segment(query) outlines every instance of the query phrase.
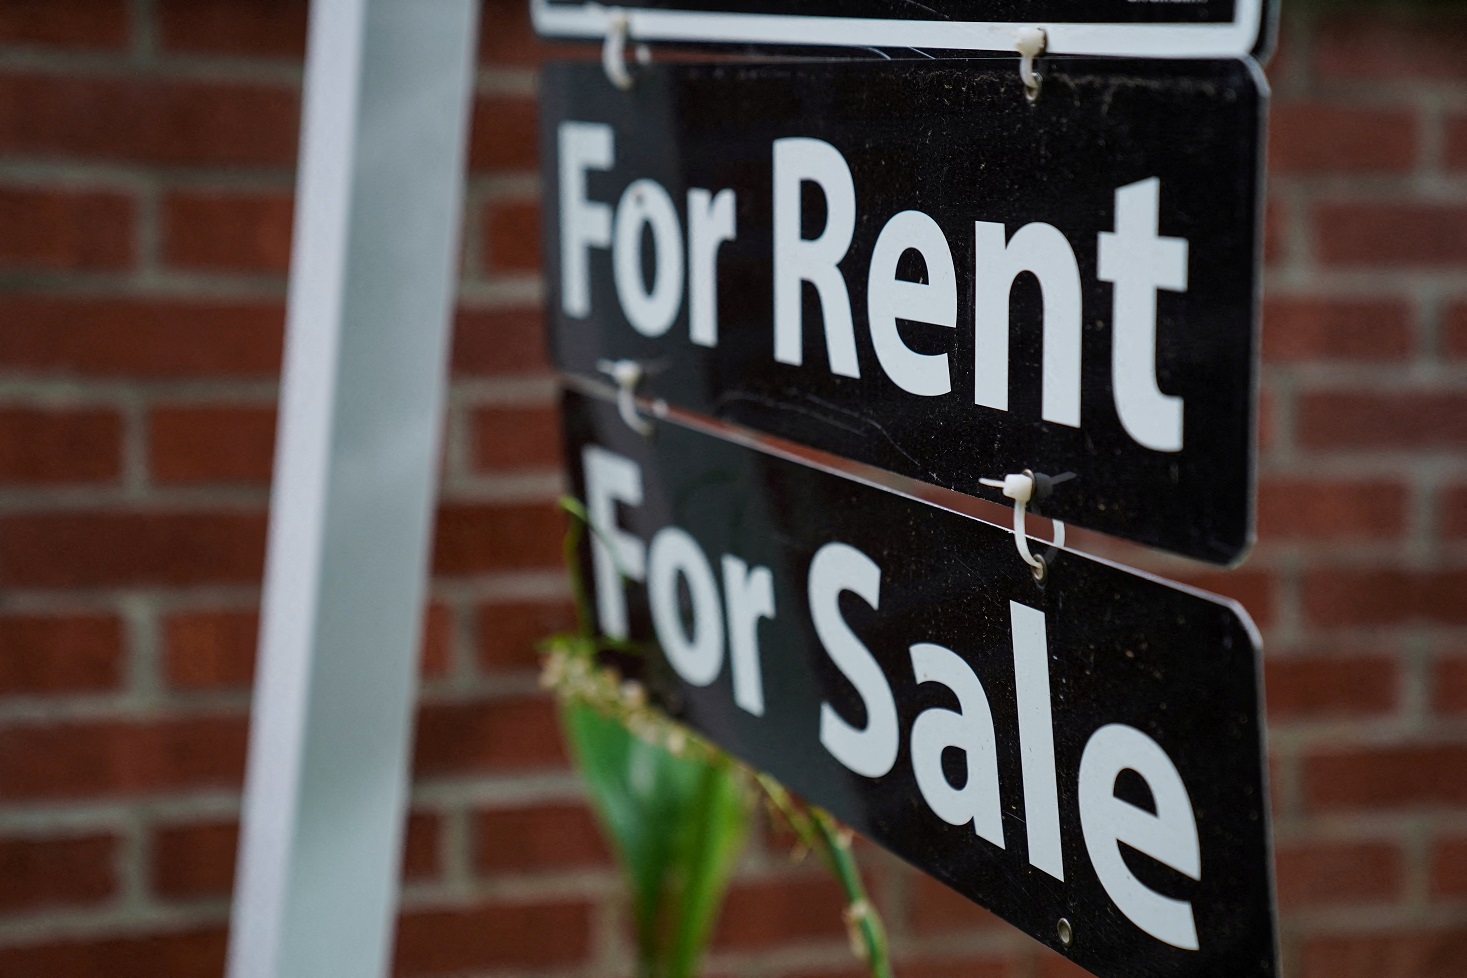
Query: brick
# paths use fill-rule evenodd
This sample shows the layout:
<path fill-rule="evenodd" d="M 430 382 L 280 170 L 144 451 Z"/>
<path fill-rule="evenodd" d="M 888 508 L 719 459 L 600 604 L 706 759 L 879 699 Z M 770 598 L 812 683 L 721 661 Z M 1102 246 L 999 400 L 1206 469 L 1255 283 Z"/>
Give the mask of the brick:
<path fill-rule="evenodd" d="M 1364 299 L 1266 296 L 1264 301 L 1262 339 L 1263 358 L 1266 362 L 1291 363 L 1322 361 L 1401 361 L 1411 357 L 1415 347 L 1409 303 L 1398 299 Z"/>
<path fill-rule="evenodd" d="M 1405 533 L 1409 503 L 1409 489 L 1404 483 L 1387 481 L 1330 481 L 1298 478 L 1290 479 L 1269 478 L 1260 483 L 1257 504 L 1257 522 L 1259 538 L 1265 541 L 1332 541 L 1398 538 Z"/>
<path fill-rule="evenodd" d="M 7 558 L 0 566 L 0 587 L 90 587 L 207 584 L 257 584 L 262 576 L 266 522 L 264 513 L 235 511 L 169 512 L 61 513 L 32 513 L 0 517 L 0 551 Z"/>
<path fill-rule="evenodd" d="M 153 891 L 161 896 L 173 899 L 228 896 L 232 890 L 235 875 L 239 830 L 238 822 L 230 820 L 162 825 L 153 831 L 151 843 Z M 408 820 L 404 848 L 403 874 L 406 879 L 418 881 L 436 876 L 440 870 L 437 850 L 442 822 L 437 816 L 426 813 L 412 813 Z"/>
<path fill-rule="evenodd" d="M 529 808 L 494 809 L 478 812 L 474 820 L 474 867 L 478 874 L 517 873 L 540 870 L 597 867 L 609 864 L 609 853 L 598 826 L 591 812 L 582 804 L 548 804 Z"/>
<path fill-rule="evenodd" d="M 456 376 L 488 376 L 542 374 L 550 371 L 540 310 L 527 309 L 491 310 L 460 309 L 453 337 L 452 368 Z"/>
<path fill-rule="evenodd" d="M 242 715 L 211 715 L 149 720 L 93 720 L 9 726 L 0 735 L 0 795 L 13 801 L 111 796 L 132 796 L 199 788 L 237 788 L 242 780 L 246 738 L 246 718 Z"/>
<path fill-rule="evenodd" d="M 1258 418 L 1258 453 L 1265 454 L 1271 451 L 1280 436 L 1276 430 L 1279 423 L 1279 417 L 1277 407 L 1277 396 L 1271 388 L 1265 388 L 1259 391 Z"/>
<path fill-rule="evenodd" d="M 0 483 L 19 485 L 114 482 L 120 477 L 122 461 L 122 425 L 120 417 L 115 411 L 103 409 L 0 408 Z"/>
<path fill-rule="evenodd" d="M 1016 978 L 1030 973 L 1018 956 L 1003 957 L 991 953 L 977 956 L 913 957 L 894 955 L 893 972 L 903 978 Z M 857 962 L 840 967 L 816 965 L 777 972 L 780 978 L 868 978 L 872 973 Z"/>
<path fill-rule="evenodd" d="M 443 677 L 451 671 L 454 618 L 451 609 L 444 605 L 433 603 L 428 606 L 425 613 L 419 656 L 421 674 L 426 677 Z"/>
<path fill-rule="evenodd" d="M 1312 933 L 1303 939 L 1299 952 L 1299 966 L 1295 973 L 1301 978 L 1461 978 L 1462 948 L 1467 939 L 1467 927 L 1459 926 L 1436 929 L 1414 927 L 1398 931 L 1373 932 L 1357 928 L 1341 933 Z"/>
<path fill-rule="evenodd" d="M 560 413 L 553 407 L 520 407 L 495 406 L 479 409 L 473 413 L 474 435 L 474 462 L 479 470 L 511 470 L 515 469 L 557 467 L 561 464 Z"/>
<path fill-rule="evenodd" d="M 18 372 L 33 376 L 163 378 L 239 377 L 274 377 L 279 369 L 283 339 L 284 310 L 278 303 L 242 300 L 214 302 L 155 298 L 105 298 L 7 294 L 0 297 L 0 322 L 4 322 L 5 342 L 0 344 L 0 372 Z"/>
<path fill-rule="evenodd" d="M 1304 756 L 1301 781 L 1305 803 L 1310 811 L 1397 810 L 1467 805 L 1467 780 L 1458 775 L 1467 768 L 1467 744 L 1445 743 L 1418 743 L 1396 746 L 1329 748 Z"/>
<path fill-rule="evenodd" d="M 1440 657 L 1433 665 L 1431 677 L 1432 704 L 1434 712 L 1446 716 L 1467 716 L 1467 656 Z"/>
<path fill-rule="evenodd" d="M 308 3 L 304 0 L 269 0 L 265 2 L 240 3 L 236 0 L 161 0 L 156 12 L 160 49 L 169 52 L 299 60 L 305 55 Z"/>
<path fill-rule="evenodd" d="M 169 617 L 164 624 L 165 671 L 169 685 L 181 689 L 211 689 L 246 688 L 252 683 L 259 630 L 259 616 L 255 610 L 200 610 L 177 613 Z M 443 676 L 450 670 L 451 613 L 447 607 L 434 604 L 428 608 L 423 644 L 420 654 L 424 676 Z"/>
<path fill-rule="evenodd" d="M 549 58 L 583 59 L 587 50 L 584 45 L 570 42 L 550 43 L 540 40 L 534 33 L 529 14 L 529 5 L 515 0 L 485 0 L 481 21 L 479 56 L 481 63 L 501 68 L 520 68 L 534 66 Z"/>
<path fill-rule="evenodd" d="M 487 604 L 478 609 L 479 667 L 486 672 L 525 671 L 538 668 L 540 658 L 535 644 L 551 635 L 573 630 L 576 624 L 574 609 L 568 601 L 524 602 L 508 604 Z"/>
<path fill-rule="evenodd" d="M 1029 973 L 1019 956 L 1001 957 L 991 952 L 987 954 L 937 958 L 933 957 L 914 958 L 898 957 L 893 970 L 904 978 L 1018 978 Z M 852 974 L 864 978 L 870 972 L 858 969 Z"/>
<path fill-rule="evenodd" d="M 1273 720 L 1309 720 L 1325 718 L 1379 716 L 1393 711 L 1399 706 L 1401 683 L 1399 662 L 1390 656 L 1322 654 L 1267 661 L 1265 669 L 1268 716 Z"/>
<path fill-rule="evenodd" d="M 1314 69 L 1320 79 L 1347 82 L 1398 82 L 1447 81 L 1467 79 L 1467 66 L 1460 55 L 1467 43 L 1467 21 L 1460 17 L 1442 16 L 1392 18 L 1388 15 L 1376 14 L 1351 17 L 1331 16 L 1320 23 L 1314 42 Z"/>
<path fill-rule="evenodd" d="M 1397 173 L 1410 171 L 1417 163 L 1419 134 L 1417 116 L 1408 109 L 1367 108 L 1356 105 L 1279 100 L 1270 107 L 1268 170 L 1275 174 L 1370 173 Z"/>
<path fill-rule="evenodd" d="M 845 943 L 846 931 L 842 916 L 845 904 L 840 888 L 832 878 L 821 876 L 810 878 L 737 881 L 729 888 L 722 913 L 715 926 L 712 945 L 717 948 L 761 949 L 800 941 L 835 940 Z"/>
<path fill-rule="evenodd" d="M 1467 624 L 1467 603 L 1460 599 L 1467 590 L 1467 569 L 1446 569 L 1426 571 L 1386 568 L 1366 569 L 1321 569 L 1305 573 L 1302 588 L 1302 604 L 1306 620 L 1324 627 L 1379 626 L 1430 623 L 1453 625 Z"/>
<path fill-rule="evenodd" d="M 1467 300 L 1458 300 L 1447 305 L 1443 313 L 1441 332 L 1443 353 L 1454 359 L 1467 359 Z"/>
<path fill-rule="evenodd" d="M 399 922 L 395 952 L 394 975 L 412 978 L 492 969 L 537 968 L 580 963 L 590 954 L 592 915 L 591 906 L 576 899 L 553 902 L 513 904 L 503 903 L 418 911 L 403 915 Z"/>
<path fill-rule="evenodd" d="M 84 615 L 61 617 L 0 615 L 0 695 L 44 694 L 103 691 L 118 688 L 123 674 L 123 635 L 121 621 L 112 615 Z"/>
<path fill-rule="evenodd" d="M 66 271 L 102 271 L 126 269 L 134 264 L 136 209 L 132 199 L 119 193 L 12 187 L 0 187 L 0 228 L 24 229 L 25 233 L 0 234 L 0 268 Z"/>
<path fill-rule="evenodd" d="M 1042 946 L 1036 949 L 1037 973 L 1037 978 L 1086 978 L 1090 973 L 1062 955 L 1046 947 Z"/>
<path fill-rule="evenodd" d="M 1266 202 L 1264 220 L 1264 261 L 1266 266 L 1271 267 L 1283 263 L 1288 257 L 1290 230 L 1294 219 L 1293 208 L 1281 198 L 1269 197 Z"/>
<path fill-rule="evenodd" d="M 962 932 L 1001 932 L 1008 926 L 996 916 L 937 880 L 920 873 L 910 874 L 909 925 L 915 935 L 925 937 Z"/>
<path fill-rule="evenodd" d="M 1443 152 L 1443 161 L 1446 168 L 1453 171 L 1467 170 L 1467 113 L 1448 116 L 1444 121 Z"/>
<path fill-rule="evenodd" d="M 1368 841 L 1364 842 L 1318 842 L 1277 846 L 1275 859 L 1278 899 L 1284 913 L 1307 907 L 1353 905 L 1396 901 L 1402 897 L 1405 875 L 1404 856 L 1399 847 L 1385 842 Z"/>
<path fill-rule="evenodd" d="M 1439 504 L 1439 532 L 1445 537 L 1451 539 L 1461 539 L 1467 536 L 1467 485 L 1453 485 L 1442 488 Z"/>
<path fill-rule="evenodd" d="M 126 46 L 130 36 L 129 4 L 125 0 L 79 0 L 69 3 L 59 3 L 54 0 L 0 0 L 0 43 L 117 49 Z"/>
<path fill-rule="evenodd" d="M 299 136 L 299 93 L 293 86 L 177 80 L 135 75 L 24 74 L 0 72 L 0 152 L 91 162 L 108 161 L 200 166 L 231 165 L 288 168 L 294 164 Z"/>
<path fill-rule="evenodd" d="M 1431 893 L 1436 896 L 1455 897 L 1467 897 L 1467 836 L 1435 840 L 1432 846 L 1429 861 L 1431 867 L 1430 886 Z"/>
<path fill-rule="evenodd" d="M 1435 842 L 1429 855 L 1430 874 L 1430 891 L 1433 896 L 1459 899 L 1467 896 L 1467 838 L 1440 839 Z"/>
<path fill-rule="evenodd" d="M 516 172 L 536 172 L 538 168 L 537 113 L 535 101 L 529 97 L 501 96 L 479 96 L 474 106 L 470 132 L 469 165 L 472 170 L 493 173 Z"/>
<path fill-rule="evenodd" d="M 115 894 L 118 887 L 116 867 L 120 839 L 110 833 L 50 838 L 0 837 L 0 911 L 11 912 L 61 906 L 73 906 L 100 903 Z"/>
<path fill-rule="evenodd" d="M 1301 393 L 1297 399 L 1296 429 L 1298 442 L 1306 447 L 1326 449 L 1426 450 L 1459 449 L 1467 445 L 1467 392 L 1418 389 L 1369 392 L 1357 390 L 1320 390 Z"/>
<path fill-rule="evenodd" d="M 1314 212 L 1314 238 L 1316 253 L 1323 263 L 1344 266 L 1372 266 L 1384 268 L 1426 267 L 1441 268 L 1467 263 L 1467 204 L 1407 202 L 1385 203 L 1331 202 L 1318 203 Z"/>
<path fill-rule="evenodd" d="M 217 978 L 224 972 L 227 932 L 222 926 L 200 930 L 118 936 L 96 936 L 18 945 L 12 943 L 0 949 L 0 978 L 35 978 L 42 975 L 72 978 Z"/>
<path fill-rule="evenodd" d="M 1191 571 L 1174 575 L 1180 582 L 1234 599 L 1242 604 L 1261 629 L 1272 625 L 1277 616 L 1277 578 L 1272 572 L 1256 570 L 1229 570 L 1225 571 Z"/>
<path fill-rule="evenodd" d="M 163 634 L 166 678 L 171 686 L 182 689 L 210 689 L 248 686 L 252 679 L 259 623 L 256 611 L 206 611 L 185 612 L 172 615 L 165 621 Z"/>
<path fill-rule="evenodd" d="M 550 503 L 509 505 L 453 504 L 441 506 L 436 527 L 433 567 L 436 575 L 460 575 L 532 568 L 556 568 L 562 563 L 561 549 L 566 523 L 559 509 Z"/>
<path fill-rule="evenodd" d="M 525 272 L 538 270 L 541 262 L 541 228 L 539 206 L 534 203 L 515 201 L 494 201 L 485 208 L 486 272 Z"/>
<path fill-rule="evenodd" d="M 419 777 L 433 777 L 502 771 L 563 767 L 566 759 L 553 703 L 545 697 L 427 704 L 419 712 L 415 745 L 414 772 Z"/>
<path fill-rule="evenodd" d="M 273 462 L 276 413 L 273 407 L 225 405 L 173 406 L 155 408 L 149 415 L 149 466 L 154 480 L 161 484 L 239 483 L 266 484 L 269 480 Z"/>
<path fill-rule="evenodd" d="M 180 191 L 168 194 L 163 203 L 163 257 L 167 263 L 178 268 L 267 273 L 285 273 L 289 265 L 294 202 L 288 194 L 266 193 Z"/>

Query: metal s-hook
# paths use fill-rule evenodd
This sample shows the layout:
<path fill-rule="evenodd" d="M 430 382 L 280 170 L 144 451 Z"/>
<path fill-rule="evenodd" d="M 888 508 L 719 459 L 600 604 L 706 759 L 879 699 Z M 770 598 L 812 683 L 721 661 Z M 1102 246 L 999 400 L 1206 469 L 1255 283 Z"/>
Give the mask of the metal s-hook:
<path fill-rule="evenodd" d="M 1021 57 L 1019 72 L 1025 88 L 1026 99 L 1031 103 L 1038 100 L 1042 83 L 1042 76 L 1034 70 L 1035 58 L 1044 52 L 1047 44 L 1047 35 L 1042 27 L 1023 27 L 1016 33 L 1015 46 Z"/>
<path fill-rule="evenodd" d="M 614 8 L 607 13 L 608 27 L 602 50 L 602 65 L 607 78 L 620 90 L 629 91 L 635 86 L 635 79 L 628 67 L 626 57 L 626 48 L 629 38 L 629 16 L 625 10 Z M 645 65 L 650 61 L 650 52 L 645 45 L 637 45 L 634 50 L 637 63 Z"/>
<path fill-rule="evenodd" d="M 1020 473 L 1007 474 L 1001 479 L 980 479 L 981 484 L 1001 489 L 1005 496 L 1014 500 L 1014 531 L 1016 546 L 1020 556 L 1030 568 L 1036 581 L 1041 583 L 1047 575 L 1049 559 L 1055 549 L 1063 546 L 1065 537 L 1064 524 L 1058 520 L 1053 520 L 1053 537 L 1049 555 L 1035 556 L 1029 547 L 1025 523 L 1026 511 L 1031 502 L 1036 502 L 1049 494 L 1054 484 L 1073 477 L 1073 473 L 1052 477 L 1027 469 Z"/>
<path fill-rule="evenodd" d="M 634 400 L 636 390 L 645 375 L 645 370 L 638 362 L 627 359 L 613 361 L 603 360 L 597 362 L 597 369 L 608 375 L 617 387 L 617 409 L 622 419 L 631 429 L 644 437 L 650 437 L 654 430 L 654 426 L 638 414 Z"/>

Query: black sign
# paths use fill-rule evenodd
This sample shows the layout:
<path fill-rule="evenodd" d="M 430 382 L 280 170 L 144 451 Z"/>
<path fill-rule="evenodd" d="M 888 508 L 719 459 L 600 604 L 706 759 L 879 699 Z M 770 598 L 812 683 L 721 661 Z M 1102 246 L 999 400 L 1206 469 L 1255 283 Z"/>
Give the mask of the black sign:
<path fill-rule="evenodd" d="M 925 0 L 921 3 L 895 3 L 890 0 L 635 0 L 615 7 L 628 15 L 629 34 L 638 40 L 824 46 L 1009 51 L 1015 48 L 1017 28 L 1039 25 L 1046 31 L 1049 53 L 1177 58 L 1220 57 L 1265 53 L 1272 45 L 1278 8 L 1274 0 L 979 0 Z M 547 36 L 601 38 L 607 33 L 611 9 L 585 0 L 531 0 L 536 30 Z"/>
<path fill-rule="evenodd" d="M 1007 530 L 693 429 L 661 421 L 649 440 L 627 428 L 612 405 L 571 393 L 565 397 L 566 443 L 573 485 L 596 525 L 580 562 L 603 632 L 661 647 L 649 685 L 668 711 L 935 877 L 1103 978 L 1243 978 L 1275 975 L 1267 800 L 1261 739 L 1258 643 L 1251 622 L 1230 602 L 1061 549 L 1042 584 L 1035 581 Z"/>
<path fill-rule="evenodd" d="M 634 92 L 618 91 L 594 64 L 552 64 L 541 78 L 549 305 L 554 358 L 562 370 L 589 377 L 623 357 L 649 366 L 643 392 L 686 408 L 966 493 L 1001 499 L 978 480 L 1024 470 L 1074 474 L 1046 503 L 1046 514 L 1220 564 L 1238 560 L 1251 542 L 1263 99 L 1252 66 L 1244 62 L 1051 61 L 1038 102 L 1029 104 L 1013 60 L 661 66 L 640 69 Z"/>

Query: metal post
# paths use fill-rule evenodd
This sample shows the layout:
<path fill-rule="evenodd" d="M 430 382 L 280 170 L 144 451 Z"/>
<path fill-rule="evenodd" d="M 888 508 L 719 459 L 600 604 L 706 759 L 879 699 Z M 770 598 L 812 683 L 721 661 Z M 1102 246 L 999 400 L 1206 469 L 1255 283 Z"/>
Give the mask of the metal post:
<path fill-rule="evenodd" d="M 368 978 L 387 974 L 397 899 L 417 658 L 446 378 L 446 355 L 456 278 L 466 136 L 478 15 L 476 0 L 314 0 L 311 15 L 285 361 L 261 632 L 228 974 L 233 978 Z"/>

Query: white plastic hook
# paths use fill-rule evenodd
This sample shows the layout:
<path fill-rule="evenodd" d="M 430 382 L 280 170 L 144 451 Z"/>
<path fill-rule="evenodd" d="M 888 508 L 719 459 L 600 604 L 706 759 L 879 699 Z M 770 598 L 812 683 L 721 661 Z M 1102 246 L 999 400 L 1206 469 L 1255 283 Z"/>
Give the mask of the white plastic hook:
<path fill-rule="evenodd" d="M 1044 558 L 1035 556 L 1030 549 L 1026 532 L 1025 518 L 1028 505 L 1034 499 L 1036 480 L 1034 473 L 1027 469 L 1022 473 L 1007 474 L 1001 479 L 979 479 L 983 485 L 1001 489 L 1005 496 L 1014 500 L 1014 535 L 1019 555 L 1031 569 L 1036 580 L 1042 581 L 1047 573 L 1047 564 Z M 1058 520 L 1053 520 L 1053 547 L 1062 547 L 1064 543 L 1064 524 Z"/>
<path fill-rule="evenodd" d="M 626 48 L 629 38 L 629 18 L 627 12 L 621 9 L 613 9 L 608 12 L 608 26 L 602 52 L 603 69 L 609 80 L 620 90 L 629 91 L 634 87 L 635 80 L 627 65 Z M 635 48 L 636 61 L 640 64 L 646 64 L 650 59 L 650 51 L 642 44 Z"/>
<path fill-rule="evenodd" d="M 1047 44 L 1047 36 L 1042 27 L 1023 27 L 1016 33 L 1015 46 L 1021 57 L 1020 66 L 1020 76 L 1024 85 L 1027 101 L 1034 102 L 1038 98 L 1043 78 L 1034 69 L 1035 58 L 1044 52 Z"/>
<path fill-rule="evenodd" d="M 632 430 L 645 437 L 650 436 L 655 428 L 637 413 L 634 396 L 646 372 L 640 363 L 627 359 L 614 361 L 600 360 L 597 365 L 599 370 L 609 376 L 617 387 L 617 408 L 622 419 Z"/>

